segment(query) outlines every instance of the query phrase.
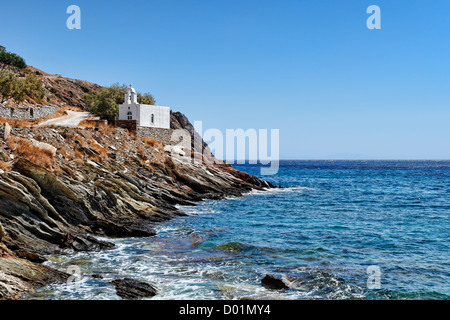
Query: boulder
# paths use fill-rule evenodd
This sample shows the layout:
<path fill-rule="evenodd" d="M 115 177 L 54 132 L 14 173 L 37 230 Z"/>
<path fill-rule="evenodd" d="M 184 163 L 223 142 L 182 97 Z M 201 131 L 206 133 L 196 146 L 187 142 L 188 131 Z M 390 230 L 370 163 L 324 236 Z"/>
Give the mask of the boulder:
<path fill-rule="evenodd" d="M 178 156 L 185 157 L 186 155 L 187 154 L 183 151 L 183 147 L 181 146 L 177 146 L 167 145 L 164 147 L 164 151 L 168 153 L 169 153 L 174 156 Z"/>
<path fill-rule="evenodd" d="M 11 125 L 10 127 L 9 123 L 5 122 L 4 127 L 4 131 L 3 136 L 4 140 L 7 140 L 10 135 L 11 131 Z"/>
<path fill-rule="evenodd" d="M 151 285 L 147 283 L 128 278 L 121 279 L 115 280 L 111 282 L 115 287 L 117 295 L 124 299 L 133 300 L 139 299 L 147 297 L 152 297 L 157 294 L 157 290 Z"/>
<path fill-rule="evenodd" d="M 57 150 L 57 148 L 47 143 L 41 142 L 31 138 L 30 141 L 32 145 L 41 149 L 50 151 L 53 155 L 55 155 Z"/>
<path fill-rule="evenodd" d="M 261 280 L 261 284 L 265 287 L 269 289 L 287 289 L 289 288 L 282 279 L 277 278 L 271 275 L 266 274 L 264 278 Z"/>

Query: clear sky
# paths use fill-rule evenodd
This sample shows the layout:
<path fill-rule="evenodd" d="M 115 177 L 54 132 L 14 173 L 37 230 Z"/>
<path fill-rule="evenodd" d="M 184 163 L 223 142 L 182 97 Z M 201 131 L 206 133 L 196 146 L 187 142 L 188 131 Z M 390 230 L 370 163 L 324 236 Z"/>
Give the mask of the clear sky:
<path fill-rule="evenodd" d="M 424 0 L 328 0 L 202 0 L 126 1 L 80 0 L 0 1 L 0 44 L 24 57 L 27 63 L 47 72 L 89 81 L 107 86 L 117 82 L 131 84 L 139 91 L 153 93 L 157 103 L 185 113 L 191 121 L 202 120 L 204 128 L 231 128 L 280 129 L 280 154 L 282 159 L 450 159 L 450 1 Z M 373 3 L 381 8 L 381 30 L 370 30 L 366 27 L 367 7 Z M 68 30 L 66 8 L 73 3 L 81 8 L 81 30 Z"/>

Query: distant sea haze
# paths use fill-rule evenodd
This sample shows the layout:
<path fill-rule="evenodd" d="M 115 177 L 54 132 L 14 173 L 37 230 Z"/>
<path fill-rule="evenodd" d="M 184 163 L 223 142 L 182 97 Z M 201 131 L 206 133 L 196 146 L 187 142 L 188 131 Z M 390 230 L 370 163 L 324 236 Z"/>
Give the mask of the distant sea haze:
<path fill-rule="evenodd" d="M 29 298 L 44 297 L 50 299 L 119 298 L 103 283 L 115 277 L 117 272 L 122 276 L 130 276 L 152 282 L 159 290 L 158 299 L 236 299 L 243 298 L 268 299 L 450 299 L 450 161 L 322 161 L 280 161 L 279 174 L 265 178 L 274 184 L 284 187 L 264 192 L 253 192 L 242 197 L 231 197 L 224 200 L 208 200 L 194 207 L 183 208 L 189 215 L 161 224 L 158 228 L 158 236 L 151 238 L 117 240 L 116 248 L 93 255 L 80 253 L 73 257 L 54 258 L 51 264 L 57 268 L 63 269 L 77 261 L 84 274 L 101 273 L 103 280 L 86 277 L 77 286 L 59 285 L 44 288 Z M 261 286 L 261 280 L 267 273 L 284 280 L 290 289 L 274 290 Z M 260 171 L 258 165 L 235 165 L 235 168 L 257 175 Z M 371 270 L 378 270 L 378 286 L 372 287 Z"/>

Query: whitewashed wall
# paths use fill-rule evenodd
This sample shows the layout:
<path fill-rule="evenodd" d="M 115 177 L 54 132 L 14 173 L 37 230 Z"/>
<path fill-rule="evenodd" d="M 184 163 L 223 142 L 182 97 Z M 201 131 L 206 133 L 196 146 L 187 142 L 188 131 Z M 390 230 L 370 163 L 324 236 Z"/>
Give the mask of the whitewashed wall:
<path fill-rule="evenodd" d="M 140 105 L 140 109 L 138 123 L 139 126 L 148 127 L 162 128 L 169 129 L 170 127 L 170 107 L 166 107 L 149 105 Z M 151 123 L 151 115 L 154 114 L 154 123 Z"/>
<path fill-rule="evenodd" d="M 161 128 L 170 129 L 170 108 L 168 107 L 157 106 L 151 105 L 135 104 L 123 104 L 119 105 L 119 115 L 118 120 L 128 120 L 128 112 L 132 111 L 132 120 L 137 120 L 138 126 L 146 127 Z M 151 122 L 151 117 L 152 113 L 154 116 L 154 123 Z"/>
<path fill-rule="evenodd" d="M 139 116 L 138 109 L 138 104 L 123 104 L 119 105 L 119 115 L 118 120 L 128 120 L 128 116 L 127 114 L 130 110 L 132 113 L 133 119 L 131 120 L 138 120 L 138 114 Z M 131 107 L 130 108 L 130 109 L 127 108 Z"/>

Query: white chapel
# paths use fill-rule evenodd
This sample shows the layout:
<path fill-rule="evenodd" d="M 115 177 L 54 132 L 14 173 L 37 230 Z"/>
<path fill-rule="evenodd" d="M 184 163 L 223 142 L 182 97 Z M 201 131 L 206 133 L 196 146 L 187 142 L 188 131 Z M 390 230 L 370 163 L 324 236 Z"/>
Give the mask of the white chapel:
<path fill-rule="evenodd" d="M 170 108 L 161 106 L 139 104 L 137 100 L 137 94 L 134 88 L 130 84 L 130 86 L 125 93 L 125 99 L 124 103 L 119 105 L 119 115 L 118 120 L 136 120 L 138 126 L 145 127 L 150 127 L 170 129 Z"/>

